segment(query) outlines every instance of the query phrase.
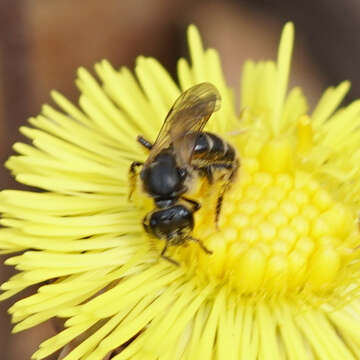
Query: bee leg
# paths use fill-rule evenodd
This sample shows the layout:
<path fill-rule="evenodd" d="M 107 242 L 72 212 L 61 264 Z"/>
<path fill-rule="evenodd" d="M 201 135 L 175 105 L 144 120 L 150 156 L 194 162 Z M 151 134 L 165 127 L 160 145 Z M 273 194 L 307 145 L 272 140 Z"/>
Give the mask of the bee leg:
<path fill-rule="evenodd" d="M 160 256 L 171 263 L 177 266 L 180 266 L 180 264 L 176 261 L 165 255 L 166 252 L 169 245 L 169 243 L 166 239 L 165 245 L 161 252 Z"/>
<path fill-rule="evenodd" d="M 137 173 L 136 172 L 136 168 L 143 165 L 143 163 L 141 162 L 135 161 L 131 163 L 129 170 L 129 181 L 130 189 L 128 197 L 129 202 L 136 187 L 136 177 Z"/>
<path fill-rule="evenodd" d="M 142 136 L 140 134 L 137 138 L 137 141 L 142 145 L 149 150 L 151 150 L 153 146 L 153 144 L 152 144 Z"/>
<path fill-rule="evenodd" d="M 151 213 L 148 214 L 144 216 L 146 217 L 143 218 L 142 223 L 144 229 L 147 233 L 151 234 L 151 229 L 149 223 L 149 215 L 151 215 Z"/>
<path fill-rule="evenodd" d="M 226 189 L 223 189 L 220 196 L 218 197 L 216 205 L 215 216 L 215 220 L 216 230 L 219 231 L 219 227 L 218 224 L 221 211 L 224 195 L 226 191 Z"/>
<path fill-rule="evenodd" d="M 213 184 L 214 179 L 213 178 L 213 173 L 212 168 L 211 166 L 208 166 L 204 167 L 200 167 L 195 169 L 198 170 L 200 174 L 200 176 L 206 177 L 208 182 L 210 185 Z"/>
<path fill-rule="evenodd" d="M 213 252 L 205 247 L 205 245 L 198 239 L 192 237 L 188 237 L 188 240 L 190 240 L 198 243 L 201 248 L 205 253 L 209 254 L 213 254 Z"/>
<path fill-rule="evenodd" d="M 239 165 L 237 161 L 235 165 L 236 166 L 232 166 L 232 170 L 227 180 L 227 182 L 223 185 L 219 196 L 217 200 L 215 215 L 215 224 L 218 231 L 219 229 L 218 224 L 222 206 L 223 200 L 225 193 L 229 190 L 231 186 L 238 169 Z"/>
<path fill-rule="evenodd" d="M 201 207 L 201 205 L 196 201 L 185 197 L 181 197 L 182 199 L 191 204 L 193 208 L 192 209 L 193 213 L 194 212 L 198 211 Z"/>
<path fill-rule="evenodd" d="M 212 170 L 215 169 L 223 169 L 232 170 L 234 168 L 233 164 L 229 163 L 215 163 L 208 166 L 212 168 Z"/>
<path fill-rule="evenodd" d="M 215 223 L 217 231 L 219 231 L 219 227 L 218 224 L 220 216 L 222 205 L 225 193 L 230 189 L 231 185 L 230 183 L 227 183 L 223 185 L 219 196 L 217 200 L 215 212 Z"/>
<path fill-rule="evenodd" d="M 207 178 L 209 185 L 213 184 L 214 180 L 213 171 L 216 169 L 231 169 L 233 168 L 232 164 L 226 163 L 217 163 L 204 167 L 198 168 L 198 172 L 199 171 L 201 176 L 205 176 Z M 218 222 L 221 210 L 223 199 L 224 194 L 227 190 L 227 188 L 226 183 L 223 187 L 217 200 L 215 216 L 215 225 L 217 230 L 219 230 L 218 227 Z"/>

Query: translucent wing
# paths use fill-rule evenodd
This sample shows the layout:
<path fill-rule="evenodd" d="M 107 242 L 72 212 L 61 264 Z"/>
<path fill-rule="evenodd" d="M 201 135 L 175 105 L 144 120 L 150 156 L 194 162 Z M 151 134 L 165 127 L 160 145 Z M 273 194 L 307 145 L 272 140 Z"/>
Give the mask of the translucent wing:
<path fill-rule="evenodd" d="M 220 102 L 221 98 L 217 89 L 211 83 L 201 83 L 190 88 L 181 94 L 172 107 L 166 117 L 163 125 L 154 144 L 146 163 L 148 165 L 161 150 L 172 145 L 178 162 L 179 166 L 186 166 L 190 161 L 195 144 L 196 136 L 205 126 L 212 113 L 220 108 Z"/>

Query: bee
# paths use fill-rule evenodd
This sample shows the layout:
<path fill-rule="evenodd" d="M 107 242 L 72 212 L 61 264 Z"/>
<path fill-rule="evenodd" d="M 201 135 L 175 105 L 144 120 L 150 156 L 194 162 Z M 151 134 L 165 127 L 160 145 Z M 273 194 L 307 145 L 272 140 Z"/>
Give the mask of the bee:
<path fill-rule="evenodd" d="M 218 221 L 224 194 L 229 188 L 239 166 L 234 148 L 216 135 L 211 133 L 202 131 L 213 112 L 219 110 L 221 97 L 217 89 L 211 83 L 201 83 L 190 88 L 181 94 L 168 113 L 156 140 L 153 144 L 140 135 L 136 140 L 149 151 L 149 155 L 145 163 L 136 161 L 132 162 L 129 170 L 130 186 L 129 200 L 135 188 L 137 172 L 136 168 L 141 166 L 140 177 L 144 191 L 154 200 L 155 208 L 144 217 L 143 226 L 146 232 L 155 237 L 166 240 L 165 245 L 161 252 L 161 257 L 175 264 L 179 264 L 165 254 L 169 246 L 182 245 L 188 241 L 196 241 L 206 254 L 212 253 L 199 239 L 195 239 L 191 235 L 194 225 L 194 219 L 193 214 L 200 209 L 200 204 L 196 201 L 185 196 L 196 174 L 201 177 L 206 177 L 210 185 L 214 182 L 214 173 L 220 169 L 224 169 L 227 176 L 217 201 L 215 221 Z"/>

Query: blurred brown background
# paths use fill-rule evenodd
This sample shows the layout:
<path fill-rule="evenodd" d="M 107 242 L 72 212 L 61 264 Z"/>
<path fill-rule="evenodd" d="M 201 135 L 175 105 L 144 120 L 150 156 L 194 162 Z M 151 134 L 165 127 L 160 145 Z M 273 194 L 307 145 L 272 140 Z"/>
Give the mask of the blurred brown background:
<path fill-rule="evenodd" d="M 39 114 L 42 104 L 49 101 L 49 91 L 55 88 L 76 102 L 77 91 L 73 83 L 77 69 L 81 65 L 91 68 L 96 61 L 107 58 L 116 66 L 125 65 L 132 67 L 136 56 L 140 54 L 157 57 L 175 75 L 177 57 L 186 55 L 185 31 L 188 24 L 195 23 L 200 29 L 207 46 L 216 47 L 221 53 L 226 76 L 230 84 L 237 90 L 243 61 L 248 58 L 261 59 L 275 58 L 280 32 L 285 21 L 292 20 L 296 26 L 296 45 L 291 82 L 302 86 L 313 106 L 325 87 L 345 79 L 352 79 L 353 87 L 349 99 L 360 96 L 360 81 L 357 68 L 360 60 L 360 4 L 358 0 L 345 0 L 341 2 L 333 0 L 292 1 L 280 0 L 197 1 L 181 0 L 109 0 L 105 1 L 95 0 L 80 1 L 66 0 L 0 0 L 0 159 L 2 164 L 11 152 L 11 144 L 21 139 L 17 129 L 29 116 Z M 16 300 L 12 299 L 0 304 L 0 358 L 4 360 L 27 360 L 42 340 L 50 336 L 54 331 L 49 323 L 20 334 L 10 336 L 10 320 L 5 310 Z M 0 168 L 1 188 L 16 186 L 5 170 Z M 7 267 L 0 266 L 0 281 L 6 280 L 12 270 Z"/>

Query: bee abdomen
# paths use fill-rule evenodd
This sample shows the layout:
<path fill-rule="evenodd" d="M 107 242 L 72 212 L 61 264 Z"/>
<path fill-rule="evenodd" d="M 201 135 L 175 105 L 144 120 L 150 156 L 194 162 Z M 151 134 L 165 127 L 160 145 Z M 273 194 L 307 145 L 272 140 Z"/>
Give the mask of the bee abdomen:
<path fill-rule="evenodd" d="M 226 142 L 216 135 L 208 132 L 201 132 L 197 137 L 194 149 L 193 160 L 219 161 L 220 162 L 232 162 L 235 158 L 235 149 Z"/>

